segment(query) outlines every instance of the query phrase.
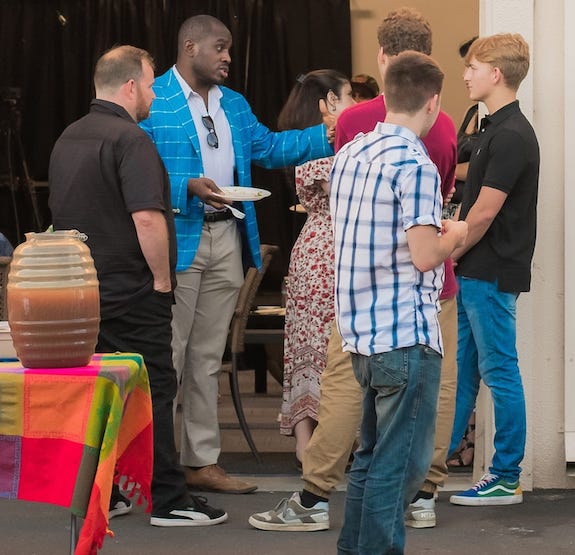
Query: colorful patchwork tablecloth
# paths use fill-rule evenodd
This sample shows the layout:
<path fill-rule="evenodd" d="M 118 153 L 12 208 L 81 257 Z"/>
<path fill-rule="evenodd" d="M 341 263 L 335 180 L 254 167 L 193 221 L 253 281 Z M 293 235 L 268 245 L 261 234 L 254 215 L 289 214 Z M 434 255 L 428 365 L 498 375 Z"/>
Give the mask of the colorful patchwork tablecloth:
<path fill-rule="evenodd" d="M 153 461 L 153 437 L 151 397 L 147 372 L 141 355 L 123 354 L 96 354 L 87 367 L 46 369 L 26 369 L 17 362 L 0 363 L 0 497 L 48 503 L 68 508 L 74 515 L 85 518 L 74 555 L 94 555 L 101 546 L 106 535 L 114 535 L 108 528 L 108 510 L 113 480 L 117 482 L 123 477 L 134 486 L 131 492 L 138 502 L 147 501 L 148 511 L 151 506 L 150 490 Z"/>

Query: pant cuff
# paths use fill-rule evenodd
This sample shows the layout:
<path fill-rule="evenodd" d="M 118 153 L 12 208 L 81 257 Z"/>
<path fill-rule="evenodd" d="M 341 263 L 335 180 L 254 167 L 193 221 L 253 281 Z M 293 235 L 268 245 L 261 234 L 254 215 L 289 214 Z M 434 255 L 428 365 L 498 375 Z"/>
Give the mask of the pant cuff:
<path fill-rule="evenodd" d="M 419 489 L 421 491 L 428 493 L 435 494 L 436 490 L 437 490 L 437 485 L 431 482 L 427 481 L 425 481 Z"/>

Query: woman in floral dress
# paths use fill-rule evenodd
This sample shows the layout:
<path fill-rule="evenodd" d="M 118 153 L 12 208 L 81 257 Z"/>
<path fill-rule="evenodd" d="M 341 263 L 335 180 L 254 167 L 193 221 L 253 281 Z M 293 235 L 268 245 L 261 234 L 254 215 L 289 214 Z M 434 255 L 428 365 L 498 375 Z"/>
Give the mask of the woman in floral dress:
<path fill-rule="evenodd" d="M 285 435 L 294 435 L 296 439 L 296 456 L 300 461 L 317 421 L 320 392 L 320 377 L 325 366 L 330 325 L 334 318 L 334 257 L 332 228 L 329 210 L 329 175 L 334 158 L 330 157 L 308 162 L 295 168 L 296 191 L 300 202 L 307 212 L 307 219 L 292 249 L 288 275 L 285 326 L 283 396 L 280 432 Z M 341 73 L 331 70 L 318 70 L 299 77 L 279 117 L 278 124 L 280 129 L 302 129 L 322 122 L 322 110 L 336 117 L 345 108 L 353 104 L 350 81 Z"/>

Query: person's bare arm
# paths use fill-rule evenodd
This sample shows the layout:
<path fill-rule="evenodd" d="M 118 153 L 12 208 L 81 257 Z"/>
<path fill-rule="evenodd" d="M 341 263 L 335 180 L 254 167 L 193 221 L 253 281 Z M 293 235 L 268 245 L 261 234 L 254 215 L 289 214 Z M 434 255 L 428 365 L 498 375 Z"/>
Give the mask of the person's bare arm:
<path fill-rule="evenodd" d="M 326 127 L 326 133 L 327 139 L 330 144 L 333 144 L 335 140 L 336 126 L 337 117 L 330 113 L 327 106 L 325 99 L 319 99 L 318 103 L 320 112 L 322 115 L 322 120 Z"/>
<path fill-rule="evenodd" d="M 456 179 L 461 181 L 465 181 L 467 177 L 468 168 L 469 166 L 469 162 L 463 162 L 457 164 L 455 170 L 455 177 Z"/>
<path fill-rule="evenodd" d="M 327 180 L 316 180 L 324 192 L 329 196 L 330 186 L 330 182 Z"/>
<path fill-rule="evenodd" d="M 464 244 L 467 234 L 467 223 L 462 221 L 443 220 L 441 234 L 438 234 L 436 227 L 429 225 L 419 225 L 411 227 L 406 233 L 409 249 L 413 263 L 421 272 L 429 271 L 443 263 L 444 260 L 449 257 L 454 250 Z"/>
<path fill-rule="evenodd" d="M 507 197 L 507 193 L 487 186 L 483 186 L 477 199 L 471 208 L 465 219 L 469 227 L 469 230 L 465 244 L 457 248 L 452 255 L 453 260 L 456 261 L 464 254 L 480 241 L 487 231 L 503 205 Z"/>
<path fill-rule="evenodd" d="M 168 292 L 172 290 L 171 282 L 169 260 L 169 243 L 167 226 L 165 218 L 162 212 L 158 210 L 142 210 L 132 213 L 132 215 L 141 249 L 154 278 L 154 290 L 161 292 Z"/>

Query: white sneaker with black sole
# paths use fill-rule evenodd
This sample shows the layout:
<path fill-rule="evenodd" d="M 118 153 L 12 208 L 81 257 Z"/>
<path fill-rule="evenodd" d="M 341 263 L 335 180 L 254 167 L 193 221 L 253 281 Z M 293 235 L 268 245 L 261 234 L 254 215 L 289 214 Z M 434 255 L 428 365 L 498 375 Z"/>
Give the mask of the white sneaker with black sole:
<path fill-rule="evenodd" d="M 207 499 L 203 497 L 190 495 L 190 505 L 182 508 L 177 508 L 161 513 L 152 514 L 150 521 L 150 525 L 163 527 L 206 526 L 215 525 L 224 522 L 228 519 L 227 513 L 221 509 L 217 509 L 212 507 L 207 504 Z"/>
<path fill-rule="evenodd" d="M 329 506 L 327 502 L 319 502 L 310 508 L 302 507 L 300 496 L 296 491 L 290 498 L 283 498 L 274 509 L 265 512 L 252 514 L 248 521 L 250 525 L 258 529 L 268 531 L 317 531 L 329 529 L 330 524 L 329 517 Z"/>

